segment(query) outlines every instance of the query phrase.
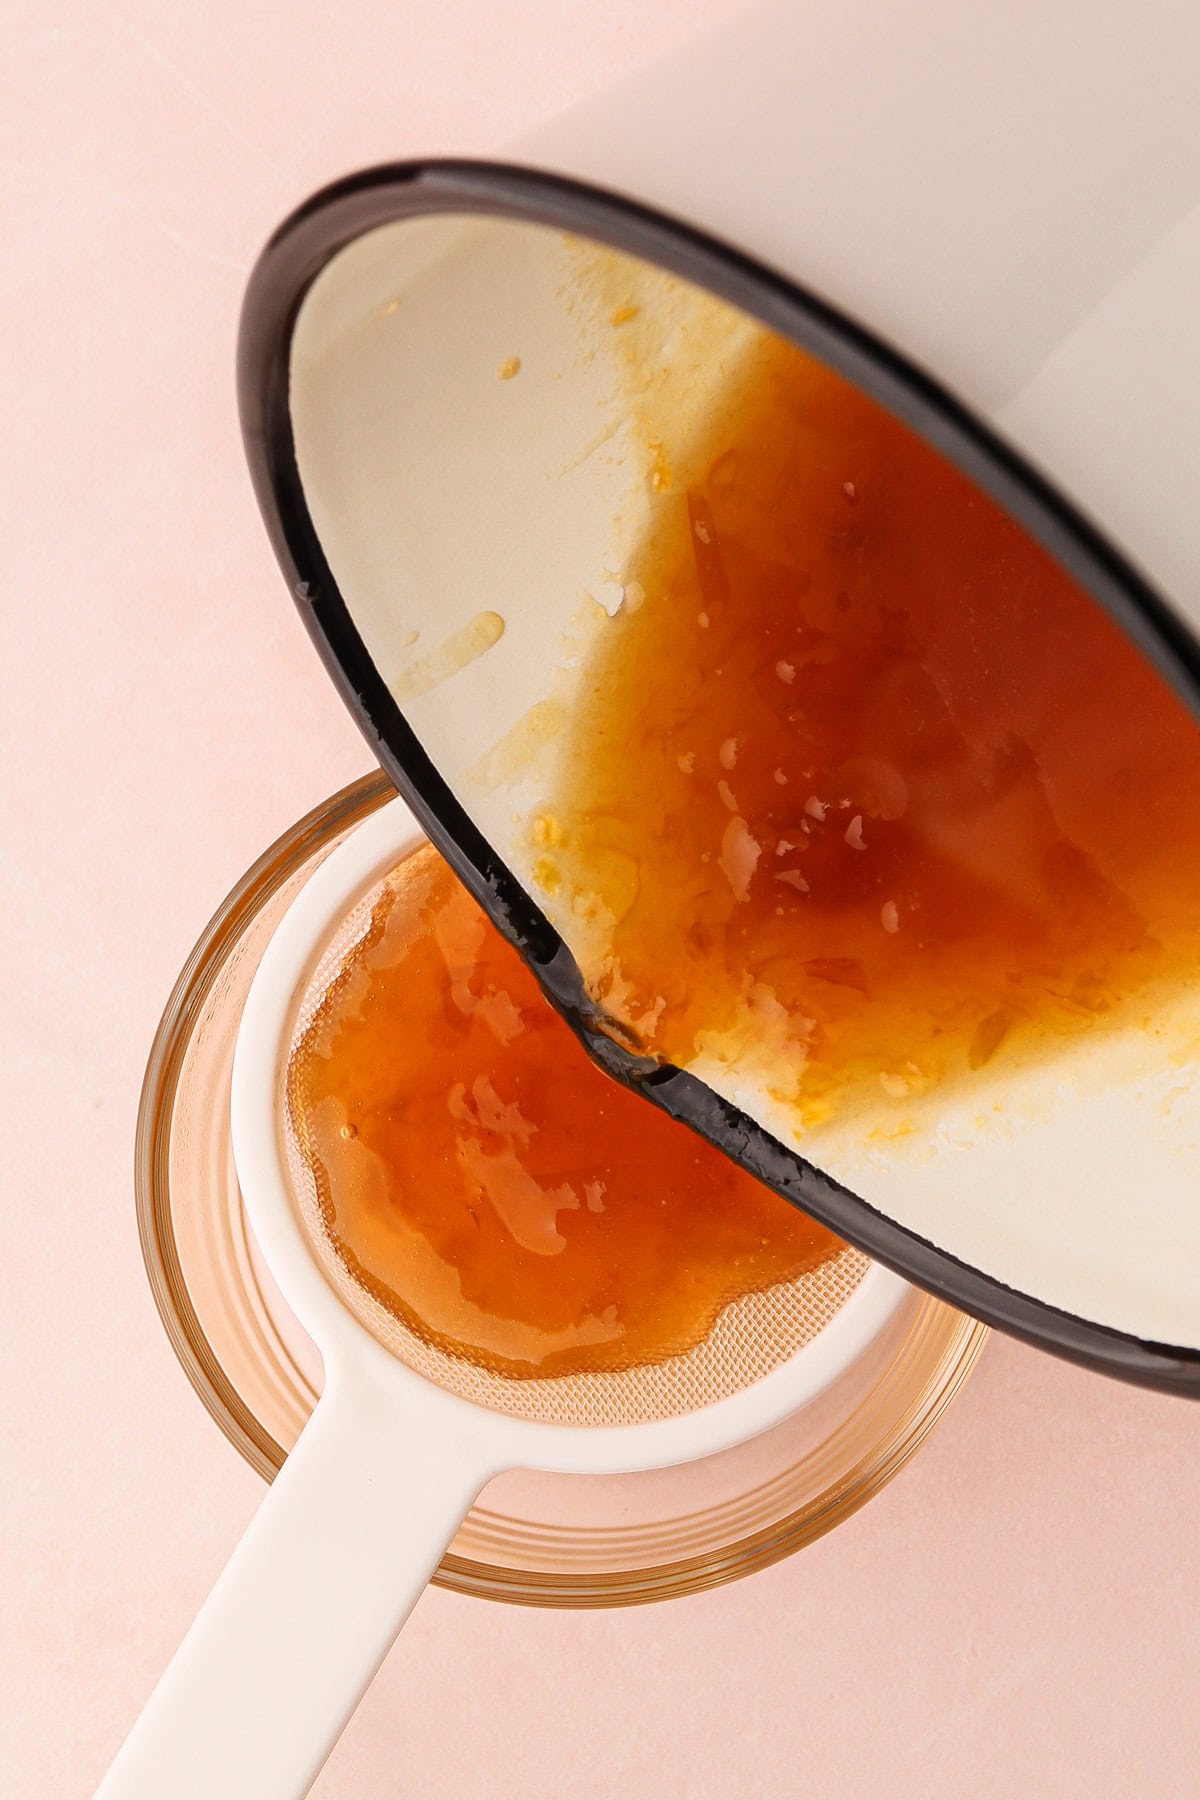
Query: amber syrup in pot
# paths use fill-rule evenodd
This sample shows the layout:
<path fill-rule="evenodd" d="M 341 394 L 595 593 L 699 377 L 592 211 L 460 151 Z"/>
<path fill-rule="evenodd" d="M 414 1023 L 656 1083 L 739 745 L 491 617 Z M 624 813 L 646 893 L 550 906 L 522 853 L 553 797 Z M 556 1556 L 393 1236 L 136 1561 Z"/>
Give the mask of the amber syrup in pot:
<path fill-rule="evenodd" d="M 862 394 L 794 347 L 764 334 L 698 438 L 655 453 L 653 522 L 624 569 L 624 606 L 600 625 L 573 723 L 565 775 L 534 822 L 531 868 L 548 905 L 577 922 L 589 988 L 640 1047 L 678 1065 L 758 1053 L 761 1078 L 802 1131 L 856 1108 L 868 1119 L 940 1083 L 989 1080 L 1017 1059 L 1128 1019 L 1138 996 L 1196 967 L 1200 902 L 1200 739 L 1194 719 L 1110 620 L 1033 539 L 949 463 Z"/>

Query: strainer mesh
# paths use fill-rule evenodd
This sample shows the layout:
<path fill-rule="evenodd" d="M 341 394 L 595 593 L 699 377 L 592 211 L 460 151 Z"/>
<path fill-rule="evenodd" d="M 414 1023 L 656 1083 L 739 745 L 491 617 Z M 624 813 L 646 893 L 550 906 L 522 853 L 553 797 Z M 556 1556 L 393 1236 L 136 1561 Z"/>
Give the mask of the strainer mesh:
<path fill-rule="evenodd" d="M 281 1117 L 287 1168 L 298 1215 L 329 1281 L 349 1309 L 382 1344 L 417 1373 L 462 1398 L 515 1417 L 539 1423 L 608 1426 L 648 1422 L 686 1413 L 736 1393 L 789 1359 L 822 1331 L 858 1286 L 869 1260 L 849 1246 L 793 1281 L 738 1299 L 725 1307 L 706 1338 L 687 1353 L 627 1370 L 520 1379 L 498 1374 L 425 1341 L 376 1297 L 348 1267 L 329 1227 L 323 1195 L 309 1155 L 304 1110 L 289 1089 L 286 1067 L 297 1045 L 331 995 L 350 954 L 370 928 L 373 911 L 389 885 L 387 877 L 364 893 L 331 937 L 303 987 L 294 1016 L 290 1048 L 281 1077 Z"/>

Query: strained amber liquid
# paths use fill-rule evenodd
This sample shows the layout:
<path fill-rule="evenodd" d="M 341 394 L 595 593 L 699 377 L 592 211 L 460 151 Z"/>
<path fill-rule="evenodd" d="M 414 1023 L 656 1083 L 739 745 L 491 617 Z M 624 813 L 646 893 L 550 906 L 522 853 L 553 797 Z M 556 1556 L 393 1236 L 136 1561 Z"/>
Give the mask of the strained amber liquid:
<path fill-rule="evenodd" d="M 698 441 L 665 444 L 670 481 L 655 483 L 654 524 L 625 569 L 625 603 L 593 650 L 566 775 L 535 824 L 534 875 L 558 916 L 571 918 L 591 991 L 646 1049 L 682 1066 L 703 1058 L 747 1068 L 802 1127 L 902 1106 L 939 1083 L 992 1080 L 1007 1062 L 1051 1052 L 1063 1038 L 1127 1021 L 1159 984 L 1195 972 L 1200 921 L 1200 739 L 1195 721 L 1114 625 L 1035 542 L 961 474 L 863 395 L 791 345 L 764 334 Z"/>
<path fill-rule="evenodd" d="M 710 1146 L 601 1074 L 542 996 L 535 980 L 431 848 L 414 853 L 388 880 L 363 938 L 347 959 L 289 1062 L 286 1091 L 294 1129 L 315 1177 L 328 1237 L 351 1274 L 423 1339 L 505 1375 L 524 1377 L 624 1369 L 686 1351 L 703 1338 L 724 1306 L 742 1295 L 794 1279 L 838 1250 L 838 1240 L 743 1173 Z"/>

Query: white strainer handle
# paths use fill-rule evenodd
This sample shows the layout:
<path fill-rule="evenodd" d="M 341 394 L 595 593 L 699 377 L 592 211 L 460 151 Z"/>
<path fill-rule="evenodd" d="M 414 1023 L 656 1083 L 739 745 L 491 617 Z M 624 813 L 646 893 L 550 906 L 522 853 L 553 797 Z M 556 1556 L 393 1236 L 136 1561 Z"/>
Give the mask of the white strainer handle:
<path fill-rule="evenodd" d="M 97 1791 L 98 1800 L 298 1800 L 308 1790 L 490 1471 L 476 1449 L 426 1422 L 425 1408 L 406 1418 L 393 1397 L 362 1381 L 328 1389 Z"/>

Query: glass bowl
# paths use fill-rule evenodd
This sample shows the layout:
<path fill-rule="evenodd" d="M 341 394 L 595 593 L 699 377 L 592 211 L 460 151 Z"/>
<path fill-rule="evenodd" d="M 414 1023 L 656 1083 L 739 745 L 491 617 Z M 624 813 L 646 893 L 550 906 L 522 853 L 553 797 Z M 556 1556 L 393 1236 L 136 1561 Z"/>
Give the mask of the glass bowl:
<path fill-rule="evenodd" d="M 747 1445 L 676 1468 L 615 1478 L 511 1473 L 490 1483 L 454 1540 L 433 1580 L 456 1591 L 529 1604 L 587 1606 L 627 1604 L 697 1591 L 764 1567 L 825 1533 L 875 1494 L 919 1448 L 969 1375 L 988 1335 L 985 1327 L 914 1289 L 867 1351 L 817 1401 Z M 268 1481 L 280 1467 L 321 1392 L 321 1360 L 276 1290 L 249 1234 L 233 1167 L 228 1110 L 231 1059 L 243 1001 L 263 949 L 292 896 L 345 834 L 393 795 L 388 779 L 376 773 L 342 790 L 294 826 L 254 865 L 225 900 L 186 963 L 159 1026 L 146 1073 L 137 1132 L 135 1179 L 141 1242 L 155 1301 L 176 1354 L 201 1398 L 230 1441 Z"/>

